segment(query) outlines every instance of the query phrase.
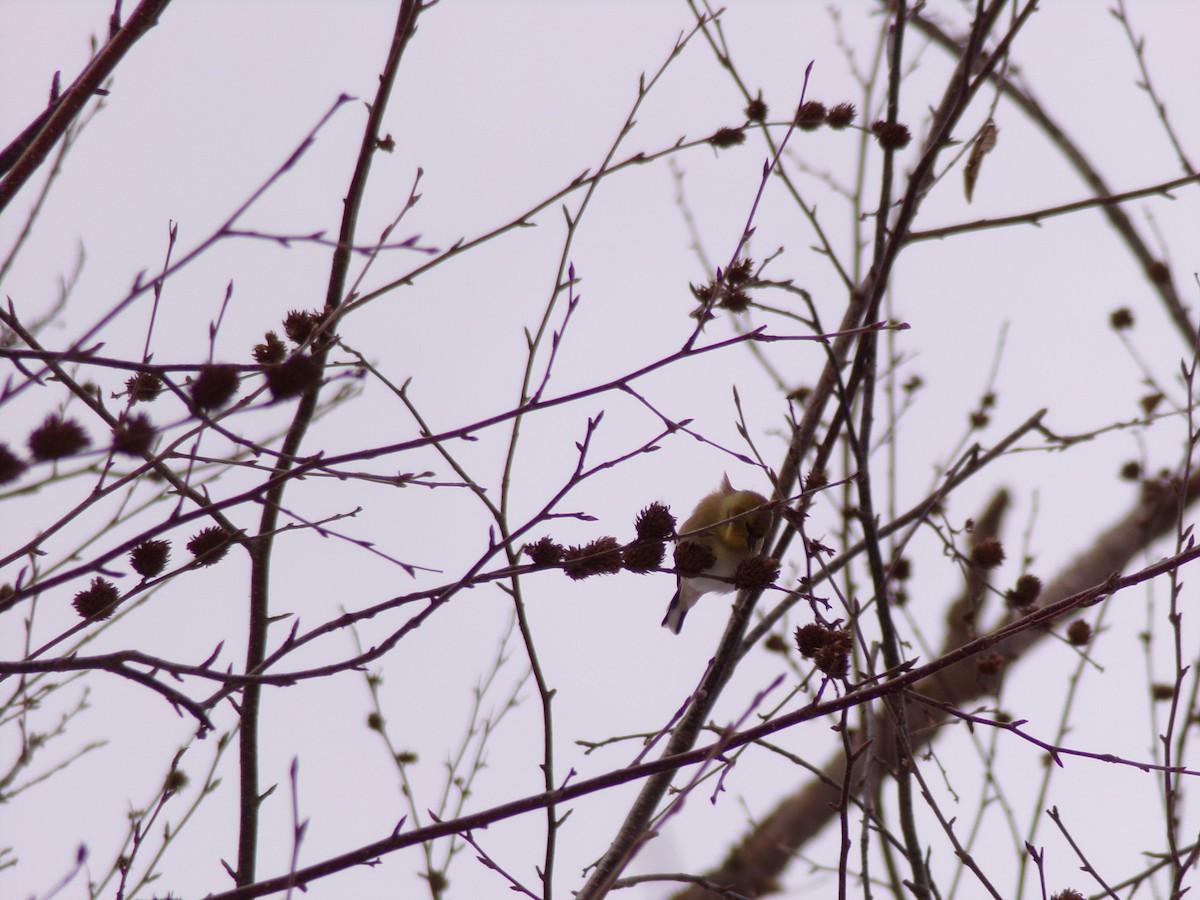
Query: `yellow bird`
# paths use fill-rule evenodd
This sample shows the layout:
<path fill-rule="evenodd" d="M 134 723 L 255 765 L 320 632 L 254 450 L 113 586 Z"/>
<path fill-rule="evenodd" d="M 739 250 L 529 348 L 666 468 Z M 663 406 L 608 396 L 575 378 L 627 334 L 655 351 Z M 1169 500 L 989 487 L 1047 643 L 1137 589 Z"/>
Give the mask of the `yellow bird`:
<path fill-rule="evenodd" d="M 771 525 L 772 515 L 765 497 L 755 492 L 734 490 L 726 475 L 719 489 L 704 497 L 684 523 L 679 533 L 679 540 L 693 542 L 709 549 L 716 558 L 715 563 L 696 576 L 678 578 L 677 590 L 671 601 L 662 625 L 677 635 L 680 631 L 686 614 L 706 592 L 728 593 L 734 591 L 734 585 L 725 579 L 731 578 L 741 562 L 758 554 Z"/>

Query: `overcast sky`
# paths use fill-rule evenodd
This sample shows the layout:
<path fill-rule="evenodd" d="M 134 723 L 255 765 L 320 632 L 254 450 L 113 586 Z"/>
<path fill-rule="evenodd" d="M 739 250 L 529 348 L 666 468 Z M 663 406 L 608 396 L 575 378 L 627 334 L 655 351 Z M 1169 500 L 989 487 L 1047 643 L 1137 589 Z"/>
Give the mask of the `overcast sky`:
<path fill-rule="evenodd" d="M 42 335 L 49 346 L 66 346 L 106 316 L 140 274 L 162 269 L 170 222 L 180 229 L 174 260 L 198 246 L 285 161 L 344 93 L 357 99 L 340 105 L 301 159 L 236 225 L 269 236 L 335 235 L 369 98 L 390 44 L 395 3 L 205 2 L 175 3 L 119 69 L 103 108 L 89 119 L 1 291 L 26 321 L 45 315 L 82 257 L 68 309 Z M 514 221 L 603 160 L 636 99 L 639 74 L 653 75 L 694 22 L 685 2 L 441 2 L 426 13 L 404 60 L 385 126 L 396 148 L 376 158 L 359 240 L 374 242 L 416 187 L 421 196 L 390 236 L 415 247 L 384 252 L 361 279 L 361 294 L 401 279 L 448 247 Z M 988 428 L 969 439 L 993 444 L 1043 406 L 1053 431 L 1075 435 L 1138 416 L 1150 375 L 1184 402 L 1176 372 L 1187 351 L 1101 214 L 1094 212 L 912 246 L 897 265 L 888 316 L 911 326 L 894 337 L 904 374 L 926 383 L 906 417 L 887 507 L 902 511 L 925 496 L 962 447 L 968 415 L 988 389 L 999 397 Z M 558 349 L 547 395 L 564 394 L 630 373 L 678 349 L 694 327 L 690 287 L 730 258 L 758 188 L 767 148 L 754 132 L 740 148 L 695 147 L 609 178 L 594 198 L 570 253 L 581 299 Z M 338 328 L 342 338 L 408 394 L 433 431 L 461 426 L 511 408 L 519 394 L 526 338 L 550 300 L 574 193 L 510 232 L 371 301 Z M 724 626 L 727 601 L 707 598 L 678 639 L 657 627 L 672 589 L 669 576 L 528 579 L 526 598 L 555 698 L 558 773 L 590 777 L 626 763 L 638 750 L 627 742 L 587 755 L 576 743 L 661 729 L 695 684 Z M 90 705 L 42 765 L 100 739 L 110 742 L 9 804 L 0 836 L 20 864 L 0 871 L 0 896 L 48 896 L 85 842 L 96 879 L 120 848 L 127 808 L 149 802 L 179 747 L 195 793 L 217 752 L 217 737 L 191 742 L 193 724 L 138 687 L 104 675 L 90 677 Z M 341 515 L 331 538 L 300 530 L 280 541 L 273 605 L 311 627 L 338 614 L 456 579 L 487 548 L 489 520 L 470 492 L 315 479 L 294 486 L 288 506 L 306 521 Z M 554 538 L 576 544 L 609 533 L 628 540 L 637 510 L 660 499 L 681 516 L 727 472 L 734 485 L 769 491 L 737 429 L 736 387 L 750 433 L 769 465 L 779 465 L 785 409 L 772 376 L 746 351 L 689 361 L 637 382 L 639 394 L 710 442 L 675 433 L 651 452 L 582 483 L 556 511 L 596 517 L 557 520 Z M 265 807 L 261 876 L 286 872 L 291 852 L 289 764 L 298 757 L 300 813 L 310 819 L 302 865 L 383 837 L 408 813 L 384 744 L 364 723 L 373 706 L 361 672 L 268 693 L 262 783 L 280 785 Z M 1018 41 L 1013 64 L 1038 98 L 1120 192 L 1184 174 L 1143 92 L 1128 41 L 1103 3 L 1054 2 L 1036 14 Z M 947 518 L 961 525 L 1001 485 L 1014 492 L 1009 581 L 1026 550 L 1049 577 L 1133 502 L 1137 488 L 1115 477 L 1125 460 L 1177 468 L 1187 430 L 1179 418 L 1152 428 L 1117 431 L 1066 453 L 1031 452 L 1008 458 L 954 496 Z M 331 254 L 324 243 L 227 238 L 168 281 L 154 326 L 155 362 L 251 362 L 250 348 L 289 311 L 323 304 Z M 497 588 L 467 591 L 379 664 L 381 702 L 395 748 L 420 755 L 410 772 L 420 814 L 436 806 L 448 759 L 466 732 L 474 688 L 489 672 L 512 605 Z M 738 69 L 780 122 L 799 101 L 805 66 L 813 62 L 808 98 L 857 104 L 869 124 L 845 49 L 865 71 L 883 25 L 872 4 L 846 4 L 838 32 L 824 2 L 732 2 L 721 20 Z M 43 107 L 56 69 L 67 84 L 89 57 L 89 36 L 104 33 L 109 9 L 100 2 L 3 0 L 0 4 L 0 141 L 6 143 Z M 247 564 L 236 557 L 190 577 L 109 627 L 86 652 L 132 648 L 198 664 L 224 639 L 223 664 L 240 666 Z M 918 230 L 1085 199 L 1089 190 L 1019 113 L 1002 101 L 994 114 L 1001 131 L 969 204 L 956 169 L 929 196 Z M 588 459 L 616 458 L 651 440 L 663 424 L 635 398 L 613 392 L 528 421 L 515 465 L 514 520 L 531 517 L 571 474 L 589 417 L 605 413 Z M 655 152 L 744 122 L 743 103 L 702 37 L 693 38 L 647 97 L 615 158 Z M 703 791 L 638 859 L 635 871 L 686 871 L 718 860 L 746 822 L 767 812 L 796 770 L 763 753 L 733 775 L 716 806 Z M 519 684 L 520 704 L 495 729 L 468 810 L 540 790 L 540 713 L 521 650 L 513 643 L 482 706 L 494 713 Z M 1159 0 L 1129 3 L 1155 84 L 1193 161 L 1200 153 L 1195 54 L 1200 5 Z M 829 328 L 840 318 L 846 291 L 791 198 L 773 180 L 762 200 L 750 253 L 812 294 Z M 231 887 L 217 860 L 235 860 L 236 752 L 217 761 L 222 784 L 165 859 L 155 891 L 191 897 Z M 840 188 L 854 185 L 858 131 L 795 134 L 786 159 L 833 244 L 849 260 L 853 216 Z M 416 438 L 421 428 L 381 384 L 367 378 L 360 396 L 319 421 L 305 451 L 332 453 Z M 1128 206 L 1194 309 L 1198 211 L 1195 186 Z M 562 897 L 609 842 L 632 791 L 582 800 L 563 833 L 556 883 Z M 1067 767 L 1052 798 L 1084 817 L 1090 790 L 1156 822 L 1155 786 L 1144 777 L 1090 763 Z M 918 137 L 900 163 L 911 165 L 951 63 L 911 33 L 901 117 Z M 413 850 L 311 887 L 308 897 L 418 896 L 420 854 Z M 915 540 L 914 616 L 932 631 L 959 582 L 932 533 Z M 0 547 L 19 545 L 72 508 L 83 481 L 4 502 Z M 479 833 L 489 852 L 533 884 L 543 819 L 534 815 Z M 1052 737 L 1062 696 L 1040 697 L 1076 660 L 1012 676 L 1013 707 Z M 1106 680 L 1089 698 L 1144 698 L 1144 664 L 1131 636 L 1096 665 Z M 1121 748 L 1100 707 L 1078 714 L 1072 742 L 1146 758 L 1154 730 L 1140 719 Z M 735 720 L 778 673 L 796 681 L 780 658 L 760 652 L 727 693 L 716 718 Z M 452 452 L 497 497 L 508 432 L 493 428 Z M 140 356 L 151 316 L 148 296 L 98 332 L 105 356 Z M 0 407 L 0 433 L 14 444 L 66 396 L 47 387 Z M 814 345 L 788 341 L 762 351 L 790 389 L 812 383 L 824 359 Z M 431 470 L 437 483 L 460 478 L 429 448 L 357 467 L 378 476 Z M 450 873 L 455 897 L 500 896 L 507 886 L 465 852 Z M 39 599 L 33 646 L 75 624 L 68 602 L 79 584 Z M 43 180 L 34 179 L 0 220 L 0 249 L 13 246 Z M 56 565 L 116 511 L 97 509 L 48 548 Z M 294 659 L 296 669 L 352 655 L 351 638 L 342 631 Z M 780 317 L 712 322 L 702 340 L 714 342 L 752 326 L 800 334 Z M 1077 821 L 1100 859 L 1148 849 Z M 779 741 L 819 765 L 831 738 L 821 729 Z M 236 421 L 258 440 L 284 425 L 291 407 Z M 1125 305 L 1138 317 L 1128 348 L 1109 326 L 1109 313 Z M 56 694 L 40 729 L 83 696 L 80 681 Z M 393 633 L 405 615 L 362 625 L 364 646 Z M 788 882 L 821 893 L 832 883 L 796 864 Z M 12 619 L 2 643 L 5 658 L 20 657 L 25 637 Z M 1020 745 L 1010 763 L 1040 773 L 1038 753 Z M 954 136 L 966 140 L 987 116 L 985 102 Z M 939 1 L 929 11 L 960 23 L 962 4 Z M 122 388 L 117 373 L 91 372 L 107 395 Z M 1049 867 L 1069 879 L 1078 862 L 1064 852 Z M 992 864 L 1013 856 L 1013 835 L 1004 835 Z M 242 508 L 238 524 L 253 529 L 258 507 Z M 0 572 L 0 582 L 17 580 L 25 559 Z M 209 328 L 233 288 L 211 349 Z M 228 707 L 219 710 L 222 735 L 237 723 Z M 942 752 L 972 752 L 961 734 Z M 1117 619 L 1131 635 L 1146 614 Z M 60 896 L 86 896 L 78 878 Z M 228 451 L 212 439 L 201 455 Z"/>

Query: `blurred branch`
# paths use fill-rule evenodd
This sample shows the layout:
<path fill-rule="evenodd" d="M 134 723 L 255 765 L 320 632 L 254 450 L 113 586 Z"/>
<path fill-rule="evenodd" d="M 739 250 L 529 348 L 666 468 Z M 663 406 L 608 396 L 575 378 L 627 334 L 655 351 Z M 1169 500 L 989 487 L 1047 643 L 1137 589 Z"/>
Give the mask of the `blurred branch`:
<path fill-rule="evenodd" d="M 739 748 L 779 732 L 912 689 L 925 697 L 908 702 L 910 710 L 930 710 L 930 701 L 961 705 L 980 693 L 974 657 L 987 650 L 1015 659 L 1048 634 L 1047 626 L 1068 613 L 1104 601 L 1123 589 L 1151 581 L 1200 557 L 1199 545 L 1123 577 L 1112 569 L 1171 528 L 1178 493 L 1150 490 L 1137 505 L 1046 589 L 1047 605 L 960 646 L 922 667 L 906 662 L 900 671 L 883 673 L 879 678 L 855 686 L 837 698 L 815 703 L 740 732 L 726 732 L 712 744 L 621 769 L 450 820 L 391 836 L 283 876 L 209 896 L 208 900 L 245 900 L 309 883 L 398 850 L 467 831 L 658 774 L 711 761 L 716 753 Z M 763 855 L 772 855 L 786 864 L 799 844 L 791 843 L 798 837 L 808 841 L 836 814 L 846 763 L 840 756 L 823 768 L 823 777 L 785 802 L 751 836 Z M 914 731 L 913 750 L 933 739 L 936 727 Z M 1185 493 L 1188 501 L 1200 496 L 1199 476 Z M 1091 578 L 1095 581 L 1069 594 L 1063 593 Z M 853 782 L 862 771 L 855 765 Z M 731 884 L 710 877 L 709 882 Z"/>
<path fill-rule="evenodd" d="M 1196 169 L 1188 158 L 1176 131 L 1169 121 L 1165 102 L 1161 99 L 1152 82 L 1146 62 L 1145 51 L 1145 38 L 1135 36 L 1129 17 L 1125 0 L 1116 0 L 1116 8 L 1110 8 L 1110 14 L 1120 22 L 1136 59 L 1141 78 L 1137 85 L 1148 95 L 1170 143 L 1177 156 L 1183 171 L 1194 174 Z"/>
<path fill-rule="evenodd" d="M 1117 204 L 1102 204 L 1101 210 L 1142 267 L 1149 281 L 1159 295 L 1172 321 L 1183 338 L 1189 353 L 1200 341 L 1200 337 L 1176 289 L 1168 265 L 1154 256 L 1121 206 Z M 993 69 L 986 75 L 1029 119 L 1041 129 L 1097 197 L 1111 197 L 1115 194 L 1080 148 L 1059 126 L 1033 97 L 1029 89 L 1019 87 L 1006 75 Z M 912 18 L 913 26 L 950 53 L 959 54 L 962 48 L 959 43 L 934 22 L 917 14 Z"/>
<path fill-rule="evenodd" d="M 1116 194 L 1096 197 L 1014 215 L 979 220 L 922 231 L 915 231 L 908 234 L 907 243 L 914 243 L 927 240 L 940 239 L 958 234 L 1019 224 L 1039 224 L 1042 220 L 1087 209 L 1118 204 L 1149 196 L 1169 196 L 1169 191 L 1192 184 L 1200 182 L 1200 175 L 1189 175 L 1146 187 Z"/>
<path fill-rule="evenodd" d="M 247 544 L 251 558 L 248 631 L 245 672 L 256 673 L 265 661 L 268 628 L 271 622 L 269 578 L 272 553 L 283 494 L 288 484 L 287 472 L 292 469 L 317 408 L 321 382 L 302 394 L 264 498 L 258 534 Z M 402 0 L 389 52 L 369 114 L 351 184 L 345 200 L 338 245 L 334 253 L 325 306 L 326 322 L 332 322 L 341 303 L 361 207 L 373 155 L 380 150 L 380 128 L 403 53 L 416 28 L 416 19 L 422 7 L 420 0 Z M 237 878 L 239 885 L 254 882 L 257 855 L 260 796 L 258 776 L 261 685 L 251 683 L 243 689 L 240 707 L 239 754 L 240 785 Z M 313 345 L 312 356 L 323 367 L 333 334 L 321 334 Z"/>
<path fill-rule="evenodd" d="M 1021 437 L 1033 430 L 1040 429 L 1047 410 L 1041 409 L 989 449 L 985 450 L 977 445 L 971 447 L 946 475 L 942 484 L 928 496 L 889 522 L 877 527 L 879 538 L 889 537 L 909 525 L 916 527 L 957 488 L 992 462 L 1011 450 Z M 764 615 L 762 620 L 747 636 L 741 649 L 743 655 L 749 652 L 803 596 L 795 594 L 782 601 Z M 810 585 L 815 586 L 841 571 L 865 549 L 865 542 L 860 541 L 842 550 L 834 559 L 823 563 L 820 571 L 810 578 Z"/>
<path fill-rule="evenodd" d="M 1044 607 L 1028 616 L 1003 623 L 986 636 L 963 641 L 970 634 L 956 626 L 947 628 L 947 640 L 937 663 L 897 678 L 931 701 L 959 709 L 985 696 L 995 687 L 995 680 L 982 677 L 974 657 L 985 649 L 1002 655 L 1006 668 L 1018 662 L 1051 633 L 1047 626 L 1068 612 L 1102 601 L 1121 587 L 1144 582 L 1200 556 L 1200 547 L 1194 547 L 1126 578 L 1115 576 L 1133 557 L 1173 529 L 1180 498 L 1179 487 L 1149 485 L 1138 502 L 1043 590 Z M 849 757 L 838 753 L 822 767 L 822 774 L 786 798 L 747 835 L 721 866 L 703 876 L 709 882 L 752 897 L 778 890 L 780 876 L 799 851 L 843 811 L 842 784 L 849 774 L 853 793 L 858 792 L 868 751 Z M 927 704 L 908 700 L 908 712 L 913 721 L 909 749 L 910 758 L 937 737 L 950 714 Z M 980 585 L 971 581 L 961 597 L 948 606 L 948 617 L 974 606 Z M 691 886 L 677 895 L 678 900 L 711 900 L 722 895 Z M 1192 477 L 1181 497 L 1188 506 L 1200 497 L 1200 476 Z M 893 729 L 886 710 L 875 713 L 874 734 L 888 734 Z M 981 522 L 998 524 L 996 506 Z M 873 746 L 886 749 L 888 743 L 877 737 Z M 887 767 L 898 765 L 893 757 Z"/>
<path fill-rule="evenodd" d="M 93 59 L 63 95 L 35 120 L 5 152 L 5 157 L 12 159 L 11 168 L 0 182 L 0 213 L 4 210 L 26 182 L 41 165 L 89 100 L 102 91 L 101 86 L 137 41 L 156 25 L 161 14 L 169 4 L 171 0 L 144 0 Z"/>
<path fill-rule="evenodd" d="M 563 206 L 566 229 L 551 292 L 533 336 L 526 331 L 527 350 L 517 406 L 519 414 L 512 418 L 501 482 L 499 509 L 484 500 L 496 521 L 510 565 L 516 563 L 518 550 L 514 543 L 508 519 L 518 447 L 530 402 L 540 400 L 551 375 L 560 341 L 579 303 L 579 296 L 576 292 L 576 273 L 571 258 L 580 222 L 590 208 L 602 182 L 596 177 L 588 183 L 573 213 Z M 512 599 L 518 627 L 538 692 L 541 711 L 542 743 L 541 775 L 545 789 L 550 792 L 557 786 L 552 705 L 556 690 L 551 687 L 542 666 L 527 613 L 521 582 L 515 576 L 505 591 Z M 679 35 L 663 61 L 647 80 L 645 73 L 639 78 L 637 92 L 628 112 L 598 167 L 598 172 L 608 172 L 620 147 L 634 128 L 639 110 L 703 24 L 699 21 L 690 31 Z M 562 821 L 554 804 L 546 807 L 545 837 L 543 863 L 539 870 L 544 900 L 551 900 L 554 888 L 554 871 L 559 829 Z M 597 420 L 589 420 L 588 437 L 580 445 L 580 454 L 575 473 L 563 493 L 582 476 L 585 452 Z M 564 287 L 567 294 L 566 307 L 558 330 L 551 332 L 550 325 Z M 548 335 L 550 340 L 550 350 L 539 382 L 535 371 Z M 694 332 L 683 350 L 691 350 L 698 333 Z"/>

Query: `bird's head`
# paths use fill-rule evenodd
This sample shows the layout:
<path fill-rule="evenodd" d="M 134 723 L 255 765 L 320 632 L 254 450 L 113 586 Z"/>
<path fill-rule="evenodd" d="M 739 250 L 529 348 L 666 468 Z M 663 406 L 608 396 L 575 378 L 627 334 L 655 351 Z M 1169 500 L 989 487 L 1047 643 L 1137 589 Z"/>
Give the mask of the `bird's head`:
<path fill-rule="evenodd" d="M 719 537 L 732 549 L 749 552 L 757 552 L 771 527 L 772 515 L 766 498 L 756 492 L 748 491 L 736 491 L 723 498 L 720 510 L 720 519 L 732 519 L 718 528 Z"/>

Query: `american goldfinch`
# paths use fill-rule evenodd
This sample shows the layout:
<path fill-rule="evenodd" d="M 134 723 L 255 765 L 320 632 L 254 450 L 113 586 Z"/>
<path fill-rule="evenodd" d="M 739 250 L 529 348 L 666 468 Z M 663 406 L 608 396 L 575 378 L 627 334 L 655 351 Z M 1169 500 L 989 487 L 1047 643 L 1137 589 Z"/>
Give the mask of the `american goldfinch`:
<path fill-rule="evenodd" d="M 741 562 L 758 554 L 772 521 L 767 499 L 756 492 L 734 490 L 726 475 L 719 489 L 704 497 L 683 524 L 678 536 L 681 542 L 693 542 L 710 550 L 716 558 L 715 563 L 696 576 L 678 578 L 678 586 L 662 624 L 676 634 L 680 632 L 686 614 L 703 594 L 710 592 L 727 593 L 734 591 L 734 585 L 725 579 L 731 578 Z"/>

